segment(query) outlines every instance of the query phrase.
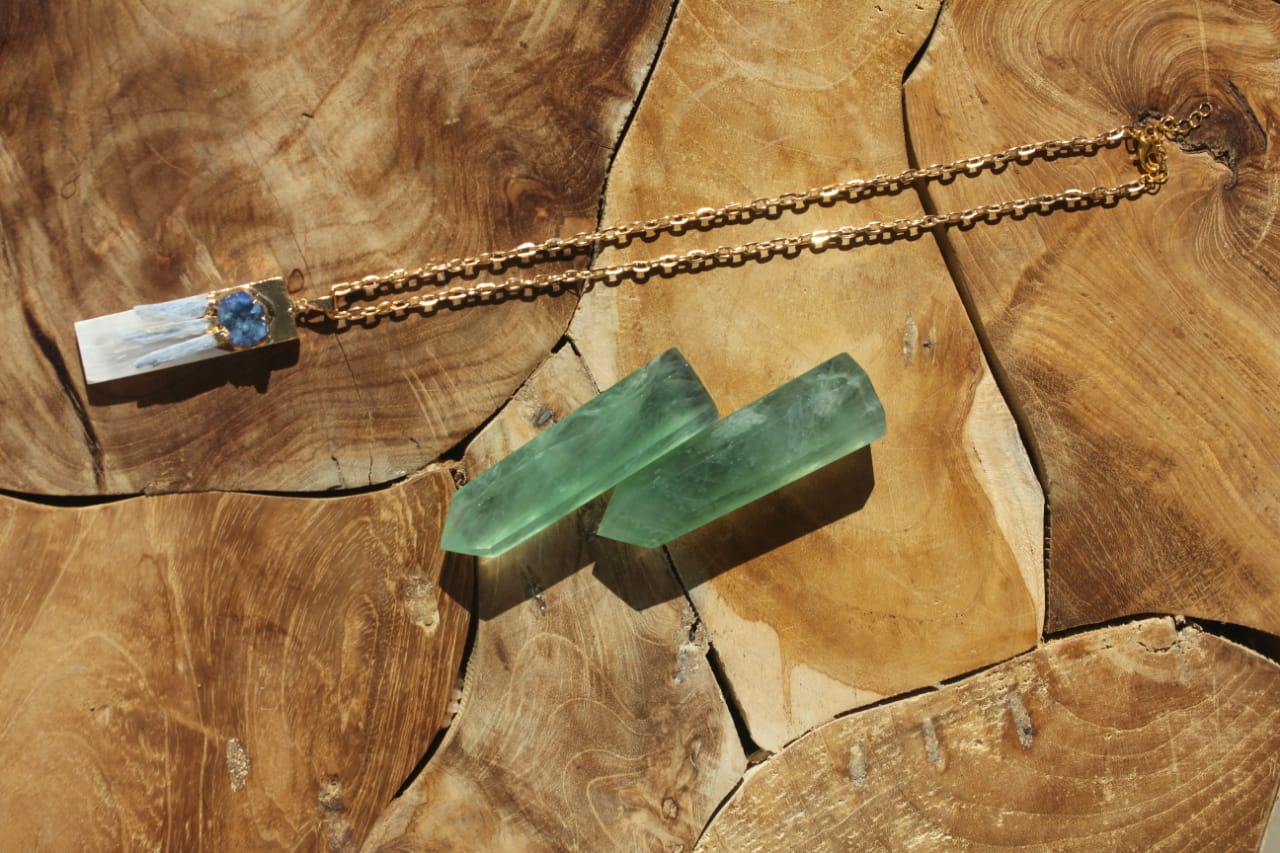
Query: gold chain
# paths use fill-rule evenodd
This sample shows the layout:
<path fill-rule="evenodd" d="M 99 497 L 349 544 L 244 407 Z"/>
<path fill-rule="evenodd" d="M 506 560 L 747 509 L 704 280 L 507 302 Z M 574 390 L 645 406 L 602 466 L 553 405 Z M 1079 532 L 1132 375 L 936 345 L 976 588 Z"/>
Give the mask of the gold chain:
<path fill-rule="evenodd" d="M 641 282 L 654 275 L 667 276 L 810 252 L 916 238 L 927 232 L 953 226 L 968 227 L 980 222 L 995 224 L 1006 217 L 1110 205 L 1156 191 L 1168 178 L 1166 143 L 1181 141 L 1210 115 L 1214 107 L 1206 101 L 1180 121 L 1164 115 L 1152 115 L 1141 124 L 1123 126 L 1095 136 L 1042 141 L 943 164 L 812 188 L 804 191 L 607 227 L 599 230 L 431 264 L 412 270 L 399 270 L 332 285 L 327 298 L 293 300 L 292 309 L 301 322 L 358 322 L 415 311 L 429 315 L 442 307 L 459 307 L 518 299 L 628 280 Z M 749 242 L 707 250 L 698 249 L 599 268 L 570 270 L 441 288 L 456 279 L 593 254 L 606 247 L 623 247 L 634 241 L 778 217 L 785 212 L 801 212 L 813 205 L 829 206 L 902 191 L 908 187 L 1003 170 L 1007 165 L 1088 155 L 1124 145 L 1133 153 L 1140 177 L 1119 185 L 1067 190 L 952 211 Z M 437 288 L 423 293 L 412 292 L 434 284 Z"/>

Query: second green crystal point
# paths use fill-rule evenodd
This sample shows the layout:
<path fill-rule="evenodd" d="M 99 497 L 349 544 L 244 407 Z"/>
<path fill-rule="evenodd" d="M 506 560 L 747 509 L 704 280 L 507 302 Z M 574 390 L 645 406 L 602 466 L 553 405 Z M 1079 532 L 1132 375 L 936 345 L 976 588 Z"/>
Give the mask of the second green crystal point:
<path fill-rule="evenodd" d="M 733 414 L 632 475 L 615 489 L 598 530 L 600 536 L 654 548 L 794 481 L 880 438 L 886 431 L 884 411 L 866 373 L 846 354 L 840 354 Z"/>
<path fill-rule="evenodd" d="M 684 357 L 673 348 L 634 372 L 469 482 L 453 496 L 440 545 L 444 550 L 481 556 L 498 555 L 578 508 L 708 426 L 719 417 L 714 402 Z"/>

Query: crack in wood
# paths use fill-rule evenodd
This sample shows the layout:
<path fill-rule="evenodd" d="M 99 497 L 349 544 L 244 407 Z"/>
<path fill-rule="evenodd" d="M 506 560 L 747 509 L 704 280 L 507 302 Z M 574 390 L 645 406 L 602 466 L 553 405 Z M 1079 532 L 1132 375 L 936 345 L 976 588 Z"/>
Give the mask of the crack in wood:
<path fill-rule="evenodd" d="M 104 462 L 104 451 L 86 407 L 85 403 L 72 379 L 67 364 L 55 342 L 35 317 L 29 305 L 23 300 L 22 307 L 24 322 L 41 352 L 54 371 L 62 390 L 72 407 L 74 413 L 80 423 L 91 460 L 95 485 L 101 492 L 106 489 Z"/>
<path fill-rule="evenodd" d="M 1242 114 L 1257 136 L 1261 151 L 1266 152 L 1269 144 L 1268 137 L 1264 127 L 1243 93 L 1229 75 L 1226 80 L 1229 92 L 1239 107 Z"/>

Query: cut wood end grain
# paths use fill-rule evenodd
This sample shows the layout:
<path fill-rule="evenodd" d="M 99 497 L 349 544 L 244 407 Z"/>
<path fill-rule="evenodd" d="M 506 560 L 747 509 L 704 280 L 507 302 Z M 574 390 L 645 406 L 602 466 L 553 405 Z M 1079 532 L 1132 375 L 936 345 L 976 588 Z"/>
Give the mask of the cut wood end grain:
<path fill-rule="evenodd" d="M 1014 423 L 983 358 L 982 349 L 935 242 L 927 239 L 753 263 L 644 285 L 596 289 L 584 295 L 569 332 L 594 377 L 607 386 L 673 344 L 693 363 L 723 412 L 730 413 L 839 352 L 849 352 L 867 371 L 885 407 L 889 433 L 869 449 L 670 544 L 670 553 L 708 630 L 754 742 L 773 750 L 841 712 L 1005 659 L 1034 645 L 1043 623 L 1043 498 Z M 939 2 L 885 0 L 876 14 L 850 14 L 847 4 L 825 0 L 806 5 L 803 14 L 780 14 L 781 6 L 744 0 L 684 1 L 610 175 L 605 214 L 611 220 L 643 219 L 665 211 L 775 194 L 907 167 L 900 94 L 901 78 L 933 26 Z M 849 205 L 813 205 L 801 216 L 779 215 L 734 228 L 692 230 L 671 245 L 645 242 L 601 255 L 601 264 L 921 213 L 919 198 L 909 191 Z"/>
<path fill-rule="evenodd" d="M 925 58 L 905 84 L 906 113 L 914 149 L 921 162 L 939 162 L 1028 140 L 1092 133 L 1161 112 L 1181 117 L 1207 97 L 1216 106 L 1210 119 L 1169 149 L 1170 180 L 1154 196 L 1078 213 L 1060 213 L 940 235 L 1016 407 L 1039 454 L 1054 513 L 1048 625 L 1054 632 L 1138 613 L 1181 613 L 1280 633 L 1280 466 L 1273 439 L 1280 413 L 1280 349 L 1275 346 L 1280 305 L 1274 270 L 1280 267 L 1280 224 L 1275 215 L 1275 177 L 1280 167 L 1280 147 L 1269 137 L 1280 124 L 1279 76 L 1280 24 L 1272 4 L 1207 0 L 1195 3 L 1012 0 L 947 4 Z M 1119 150 L 929 188 L 929 198 L 939 211 L 1135 177 L 1130 157 Z"/>
<path fill-rule="evenodd" d="M 0 496 L 0 540 L 22 557 L 0 584 L 0 604 L 8 630 L 0 633 L 0 756 L 4 846 L 16 849 L 298 849 L 325 839 L 338 845 L 358 842 L 427 747 L 445 713 L 467 630 L 471 578 L 436 548 L 451 480 L 440 468 L 387 489 L 365 495 L 319 500 L 214 493 L 140 498 L 81 508 L 48 507 Z"/>
<path fill-rule="evenodd" d="M 1192 627 L 1177 629 L 1172 619 L 1157 619 L 1095 630 L 1051 642 L 1033 652 L 936 691 L 836 720 L 802 737 L 752 771 L 710 825 L 696 849 L 703 851 L 762 849 L 825 852 L 859 849 L 905 849 L 925 843 L 947 849 L 1090 850 L 1179 848 L 1253 851 L 1257 848 L 1280 777 L 1280 766 L 1270 758 L 1280 747 L 1280 666 L 1250 651 Z"/>
<path fill-rule="evenodd" d="M 415 0 L 330 6 L 311 0 L 285 6 L 69 1 L 0 19 L 0 138 L 0 176 L 6 251 L 0 259 L 0 336 L 6 343 L 7 392 L 0 396 L 0 457 L 25 461 L 0 468 L 0 486 L 28 493 L 77 494 L 220 489 L 318 491 L 383 483 L 430 463 L 489 418 L 563 333 L 576 301 L 573 293 L 482 308 L 331 330 L 304 329 L 297 346 L 241 353 L 153 376 L 122 389 L 84 389 L 72 325 L 78 320 L 270 277 L 284 276 L 292 295 L 321 296 L 330 283 L 582 231 L 593 224 L 612 145 L 624 124 L 659 43 L 670 4 L 632 1 L 585 5 L 572 15 L 492 0 L 453 5 Z"/>
<path fill-rule="evenodd" d="M 465 681 L 465 699 L 438 752 L 400 798 L 387 809 L 369 839 L 367 850 L 536 850 L 689 849 L 713 810 L 739 777 L 746 763 L 729 710 L 706 660 L 706 636 L 660 553 L 590 536 L 592 506 L 561 521 L 498 558 L 478 560 L 478 626 Z M 595 390 L 577 356 L 568 347 L 549 357 L 467 450 L 468 468 L 480 471 L 539 433 L 561 412 L 570 411 L 590 399 Z"/>

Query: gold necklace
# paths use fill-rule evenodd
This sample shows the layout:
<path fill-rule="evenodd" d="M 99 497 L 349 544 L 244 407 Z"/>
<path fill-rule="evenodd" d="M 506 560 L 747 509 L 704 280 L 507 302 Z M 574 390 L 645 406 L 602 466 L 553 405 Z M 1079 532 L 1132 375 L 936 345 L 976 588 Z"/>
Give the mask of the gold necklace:
<path fill-rule="evenodd" d="M 326 297 L 290 299 L 282 279 L 270 279 L 77 322 L 76 329 L 88 383 L 103 382 L 296 339 L 298 325 L 375 324 L 380 318 L 531 298 L 572 290 L 581 292 L 593 286 L 697 272 L 741 263 L 915 238 L 932 231 L 1056 211 L 1112 205 L 1156 192 L 1168 177 L 1167 145 L 1182 140 L 1211 114 L 1214 106 L 1206 101 L 1181 120 L 1160 114 L 1092 136 L 1042 141 L 898 173 L 848 181 L 760 199 L 638 221 L 515 247 L 332 284 Z M 810 232 L 587 269 L 575 269 L 459 285 L 453 283 L 557 260 L 568 260 L 664 235 L 678 236 L 691 230 L 704 231 L 803 211 L 814 205 L 831 206 L 899 192 L 911 187 L 1001 171 L 1009 165 L 1084 156 L 1123 146 L 1132 154 L 1139 176 L 1127 182 L 1085 190 L 1071 189 L 946 212 Z"/>

